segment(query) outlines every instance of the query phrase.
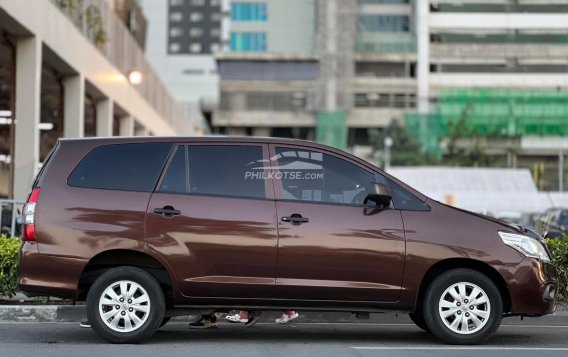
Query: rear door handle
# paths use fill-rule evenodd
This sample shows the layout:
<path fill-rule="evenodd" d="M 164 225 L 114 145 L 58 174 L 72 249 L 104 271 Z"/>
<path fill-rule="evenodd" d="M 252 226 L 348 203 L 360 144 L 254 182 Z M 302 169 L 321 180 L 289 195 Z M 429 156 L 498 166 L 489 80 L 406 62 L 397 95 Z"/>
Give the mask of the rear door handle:
<path fill-rule="evenodd" d="M 296 214 L 292 214 L 294 215 L 281 217 L 281 221 L 291 223 L 295 225 L 300 225 L 300 224 L 309 222 L 309 218 L 305 217 L 300 216 L 302 215 Z"/>
<path fill-rule="evenodd" d="M 157 214 L 161 214 L 167 217 L 169 217 L 179 215 L 181 214 L 181 211 L 179 210 L 174 209 L 172 206 L 165 206 L 162 208 L 155 208 L 153 211 L 153 213 Z"/>

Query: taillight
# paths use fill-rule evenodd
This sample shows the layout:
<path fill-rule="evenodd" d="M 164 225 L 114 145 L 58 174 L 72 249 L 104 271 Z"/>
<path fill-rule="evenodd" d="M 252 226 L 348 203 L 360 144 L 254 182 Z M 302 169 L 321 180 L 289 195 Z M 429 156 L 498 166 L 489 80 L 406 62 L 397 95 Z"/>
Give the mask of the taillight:
<path fill-rule="evenodd" d="M 23 239 L 26 241 L 35 241 L 35 227 L 34 222 L 35 210 L 38 200 L 40 193 L 40 187 L 34 188 L 30 195 L 24 208 L 24 222 Z"/>

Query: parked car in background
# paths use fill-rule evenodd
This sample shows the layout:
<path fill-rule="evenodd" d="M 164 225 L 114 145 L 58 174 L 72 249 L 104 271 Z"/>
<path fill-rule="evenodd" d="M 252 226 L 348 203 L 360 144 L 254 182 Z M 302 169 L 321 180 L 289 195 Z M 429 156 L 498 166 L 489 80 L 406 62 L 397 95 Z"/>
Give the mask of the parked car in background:
<path fill-rule="evenodd" d="M 95 332 L 112 343 L 132 343 L 146 340 L 172 316 L 232 309 L 259 310 L 287 309 L 363 312 L 405 311 L 417 325 L 450 344 L 478 344 L 493 335 L 506 316 L 541 316 L 555 311 L 557 280 L 542 238 L 531 231 L 491 218 L 451 207 L 429 198 L 367 162 L 339 150 L 309 142 L 287 139 L 222 137 L 174 138 L 61 139 L 36 178 L 24 212 L 24 240 L 19 261 L 19 286 L 27 295 L 48 295 L 86 302 L 87 316 Z"/>
<path fill-rule="evenodd" d="M 568 209 L 564 208 L 550 208 L 537 218 L 537 231 L 545 238 L 555 238 L 564 236 L 568 234 Z"/>
<path fill-rule="evenodd" d="M 524 213 L 512 211 L 506 212 L 500 212 L 495 215 L 496 218 L 512 224 L 516 224 L 520 226 L 531 230 L 535 230 L 535 222 L 536 214 L 528 213 Z"/>

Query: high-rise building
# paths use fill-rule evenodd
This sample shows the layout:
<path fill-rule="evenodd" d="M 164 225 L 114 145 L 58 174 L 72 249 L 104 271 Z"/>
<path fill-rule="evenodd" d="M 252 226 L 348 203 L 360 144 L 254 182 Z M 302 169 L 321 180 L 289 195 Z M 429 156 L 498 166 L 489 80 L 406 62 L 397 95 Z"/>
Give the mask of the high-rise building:
<path fill-rule="evenodd" d="M 568 93 L 568 4 L 563 0 L 327 0 L 259 1 L 253 4 L 231 1 L 224 24 L 225 52 L 217 56 L 220 72 L 220 106 L 213 119 L 213 126 L 221 132 L 259 134 L 313 138 L 330 128 L 336 133 L 340 122 L 347 128 L 346 140 L 335 142 L 349 146 L 368 144 L 367 128 L 385 128 L 393 119 L 405 123 L 413 133 L 423 141 L 425 150 L 440 150 L 439 136 L 455 121 L 467 114 L 469 124 L 489 138 L 484 139 L 492 154 L 508 156 L 509 164 L 514 165 L 516 155 L 551 155 L 560 148 L 568 151 L 568 147 L 561 136 L 568 136 Z M 502 139 L 491 141 L 491 134 Z M 289 26 L 276 25 L 287 21 Z M 505 147 L 502 138 L 510 143 Z"/>
<path fill-rule="evenodd" d="M 196 120 L 196 124 L 200 126 L 201 131 L 208 131 L 208 125 L 207 120 L 218 102 L 218 87 L 219 83 L 216 65 L 213 54 L 221 50 L 222 42 L 221 23 L 223 19 L 222 0 L 145 0 L 142 4 L 146 16 L 148 20 L 148 29 L 146 53 L 150 62 L 157 70 L 160 76 L 171 93 Z"/>

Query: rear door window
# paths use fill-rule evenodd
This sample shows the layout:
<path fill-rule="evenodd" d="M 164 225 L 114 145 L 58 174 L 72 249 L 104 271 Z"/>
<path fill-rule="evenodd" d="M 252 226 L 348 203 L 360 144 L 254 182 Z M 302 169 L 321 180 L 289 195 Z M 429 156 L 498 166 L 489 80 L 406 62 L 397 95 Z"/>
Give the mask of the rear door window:
<path fill-rule="evenodd" d="M 153 191 L 170 151 L 172 147 L 172 143 L 143 143 L 141 144 L 119 144 L 100 146 L 89 152 L 73 171 L 68 179 L 68 184 L 77 187 L 148 192 Z"/>
<path fill-rule="evenodd" d="M 175 154 L 168 167 L 165 175 L 161 183 L 158 191 L 165 193 L 189 193 L 189 180 L 187 166 L 188 161 L 187 148 L 186 146 L 179 146 L 177 149 Z"/>
<path fill-rule="evenodd" d="M 189 175 L 189 193 L 196 194 L 216 195 L 251 198 L 265 198 L 265 178 L 262 174 L 263 162 L 263 146 L 239 145 L 188 145 Z"/>

